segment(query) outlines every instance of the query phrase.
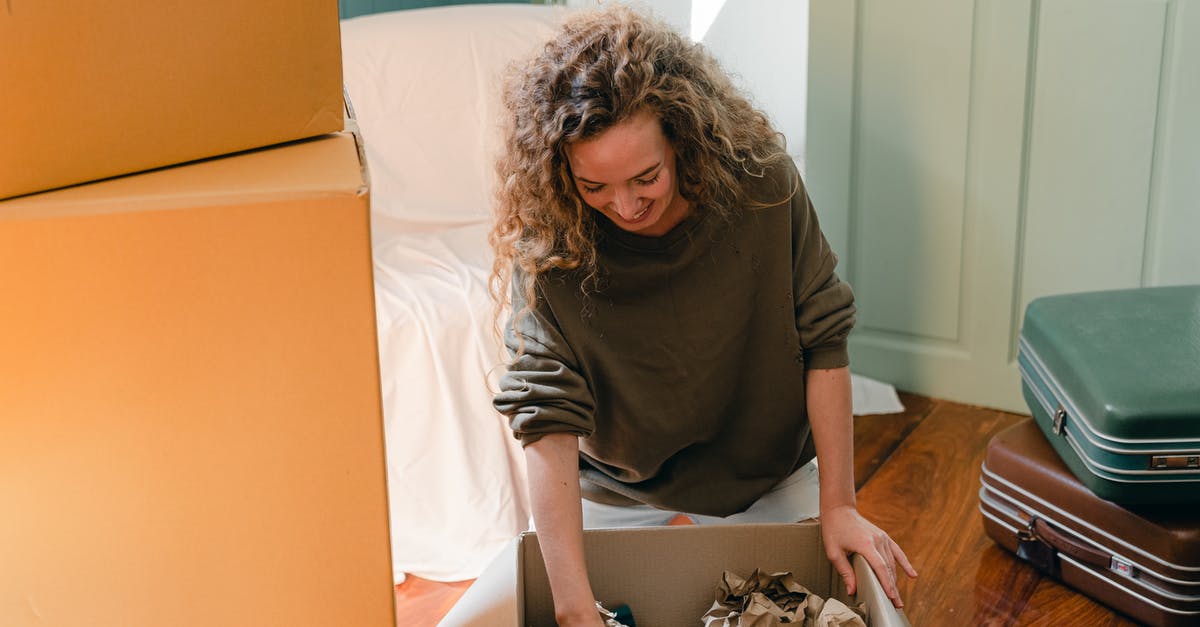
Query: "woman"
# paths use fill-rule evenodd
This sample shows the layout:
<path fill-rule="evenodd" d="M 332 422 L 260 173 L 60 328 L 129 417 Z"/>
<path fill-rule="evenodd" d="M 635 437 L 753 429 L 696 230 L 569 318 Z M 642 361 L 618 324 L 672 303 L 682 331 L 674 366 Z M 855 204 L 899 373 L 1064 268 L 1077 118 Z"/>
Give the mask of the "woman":
<path fill-rule="evenodd" d="M 853 294 L 834 273 L 835 262 L 794 165 L 768 119 L 745 100 L 704 50 L 658 22 L 621 7 L 577 16 L 508 82 L 504 100 L 508 110 L 507 153 L 499 160 L 498 216 L 490 239 L 496 253 L 493 282 L 501 310 L 511 303 L 512 318 L 503 325 L 513 359 L 494 399 L 525 448 L 534 514 L 560 625 L 600 624 L 583 559 L 582 527 L 663 524 L 680 512 L 701 523 L 790 522 L 820 515 L 828 556 L 853 593 L 856 581 L 846 554 L 858 552 L 867 559 L 895 605 L 902 605 L 895 584 L 895 564 L 916 575 L 900 547 L 855 510 L 847 338 L 854 321 Z"/>

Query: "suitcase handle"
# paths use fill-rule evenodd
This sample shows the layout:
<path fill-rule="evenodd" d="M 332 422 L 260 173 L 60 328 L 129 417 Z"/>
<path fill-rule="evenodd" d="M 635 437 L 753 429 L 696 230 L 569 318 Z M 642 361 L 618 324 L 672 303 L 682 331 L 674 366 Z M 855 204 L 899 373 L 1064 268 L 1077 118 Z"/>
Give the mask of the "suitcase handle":
<path fill-rule="evenodd" d="M 1044 520 L 1035 516 L 1029 521 L 1029 533 L 1049 545 L 1057 551 L 1094 566 L 1103 569 L 1108 569 L 1112 563 L 1112 556 L 1108 554 L 1074 541 L 1058 531 L 1054 527 Z"/>

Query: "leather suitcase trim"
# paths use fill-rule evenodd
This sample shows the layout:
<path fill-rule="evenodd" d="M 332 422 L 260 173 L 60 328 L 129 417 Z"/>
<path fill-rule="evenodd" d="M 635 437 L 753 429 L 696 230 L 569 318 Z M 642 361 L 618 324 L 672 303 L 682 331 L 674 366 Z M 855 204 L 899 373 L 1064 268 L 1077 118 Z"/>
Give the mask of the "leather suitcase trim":
<path fill-rule="evenodd" d="M 1193 620 L 1200 616 L 1200 595 L 1184 595 L 1172 592 L 1150 585 L 1146 579 L 1116 573 L 1111 569 L 1102 570 L 1091 564 L 1082 562 L 1062 552 L 1051 548 L 1058 561 L 1073 568 L 1074 572 L 1064 568 L 1057 572 L 1045 574 L 1079 589 L 1085 594 L 1099 601 L 1146 620 L 1145 610 L 1149 608 L 1183 619 Z M 986 523 L 990 522 L 1011 534 L 1009 538 L 995 538 L 1000 545 L 1013 552 L 1012 543 L 1021 535 L 1023 526 L 1019 514 L 990 498 L 995 492 L 985 485 L 980 489 L 980 511 Z M 1087 585 L 1088 581 L 1105 583 L 1115 598 L 1106 597 L 1103 590 Z M 1074 575 L 1082 575 L 1086 581 L 1078 581 Z M 1147 571 L 1135 571 L 1145 575 Z M 1173 603 L 1177 608 L 1166 604 Z"/>
<path fill-rule="evenodd" d="M 1187 586 L 1197 586 L 1197 598 L 1200 599 L 1200 566 L 1189 566 L 1171 562 L 1127 542 L 1070 513 L 1065 511 L 994 473 L 984 464 L 981 469 L 981 503 L 984 503 L 984 491 L 1012 505 L 1011 510 L 1024 511 L 1042 518 L 1061 529 L 1074 531 L 1077 539 L 1135 565 L 1142 572 L 1149 573 L 1156 578 Z M 1163 574 L 1160 568 L 1147 568 L 1143 562 L 1152 562 L 1162 567 L 1196 575 L 1195 580 L 1183 580 Z M 1078 528 L 1085 529 L 1113 544 L 1103 544 L 1078 532 Z M 1013 516 L 1018 524 L 1027 525 L 1029 521 Z M 1137 554 L 1139 559 L 1132 558 L 1128 554 Z M 991 503 L 996 503 L 995 499 L 987 499 Z M 1003 490 L 1009 491 L 1013 494 L 1006 494 Z"/>
<path fill-rule="evenodd" d="M 1074 583 L 1073 587 L 1079 588 L 1083 593 L 1099 602 L 1112 606 L 1123 606 L 1122 599 L 1176 617 L 1190 619 L 1200 617 L 1200 610 L 1185 610 L 1171 607 L 1139 594 L 1127 587 L 1120 586 L 1117 582 L 1105 577 L 1089 565 L 1082 564 L 1070 557 L 1056 552 L 1059 559 L 1071 566 L 1079 573 L 1085 575 L 1091 580 L 1105 583 L 1115 591 L 1118 600 L 1102 599 L 1097 596 L 1097 592 Z M 983 518 L 1011 533 L 1015 538 L 1021 531 L 1000 519 L 985 508 L 981 499 L 980 510 Z M 1118 607 L 1127 614 L 1146 620 L 1145 612 L 1140 607 Z M 1069 575 L 1059 580 L 1069 579 Z M 1006 543 L 1000 542 L 1002 547 Z"/>

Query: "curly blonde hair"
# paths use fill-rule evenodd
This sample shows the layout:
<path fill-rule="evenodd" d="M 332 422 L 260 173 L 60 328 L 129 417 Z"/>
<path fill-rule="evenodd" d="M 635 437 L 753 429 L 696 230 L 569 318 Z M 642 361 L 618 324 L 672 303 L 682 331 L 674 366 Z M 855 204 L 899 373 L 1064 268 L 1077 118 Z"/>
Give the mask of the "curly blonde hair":
<path fill-rule="evenodd" d="M 768 167 L 787 158 L 782 138 L 763 113 L 752 106 L 700 44 L 690 42 L 662 22 L 619 5 L 577 15 L 565 23 L 556 36 L 525 64 L 510 69 L 502 98 L 508 114 L 505 131 L 506 153 L 499 158 L 496 216 L 489 240 L 496 254 L 490 284 L 496 303 L 496 323 L 510 303 L 514 277 L 519 275 L 527 309 L 535 304 L 536 284 L 541 274 L 555 269 L 583 271 L 582 291 L 594 290 L 597 284 L 595 209 L 589 208 L 578 194 L 566 154 L 567 145 L 594 137 L 643 110 L 655 113 L 676 156 L 679 194 L 696 210 L 728 217 L 743 204 L 762 204 L 746 197 L 744 177 L 761 177 Z M 521 312 L 514 312 L 513 326 Z"/>

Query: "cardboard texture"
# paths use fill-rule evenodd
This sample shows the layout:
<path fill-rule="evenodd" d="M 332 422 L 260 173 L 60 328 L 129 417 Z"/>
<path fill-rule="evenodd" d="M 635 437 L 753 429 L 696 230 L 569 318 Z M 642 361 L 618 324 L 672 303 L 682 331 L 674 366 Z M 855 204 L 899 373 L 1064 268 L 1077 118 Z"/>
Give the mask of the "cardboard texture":
<path fill-rule="evenodd" d="M 261 151 L 0 202 L 0 473 L 0 624 L 8 627 L 77 625 L 124 626 L 392 625 L 394 612 L 366 180 L 356 137 L 344 133 Z"/>
<path fill-rule="evenodd" d="M 112 0 L 88 2 L 9 0 L 0 10 L 0 90 L 6 100 L 0 118 L 0 199 L 265 146 L 342 130 L 340 33 L 336 3 L 323 0 L 262 0 L 247 3 L 227 0 L 193 3 Z"/>
<path fill-rule="evenodd" d="M 713 603 L 715 590 L 725 569 L 747 575 L 757 567 L 770 572 L 790 571 L 813 593 L 851 603 L 866 603 L 869 626 L 892 627 L 909 625 L 902 611 L 894 609 L 863 557 L 852 558 L 860 588 L 854 599 L 846 595 L 842 580 L 825 557 L 818 521 L 808 523 L 712 526 L 690 526 L 589 530 L 584 531 L 585 553 L 594 594 L 607 607 L 628 603 L 638 625 L 674 625 L 697 624 Z M 514 540 L 496 559 L 441 624 L 445 626 L 533 626 L 554 625 L 553 602 L 536 534 L 531 531 Z"/>

